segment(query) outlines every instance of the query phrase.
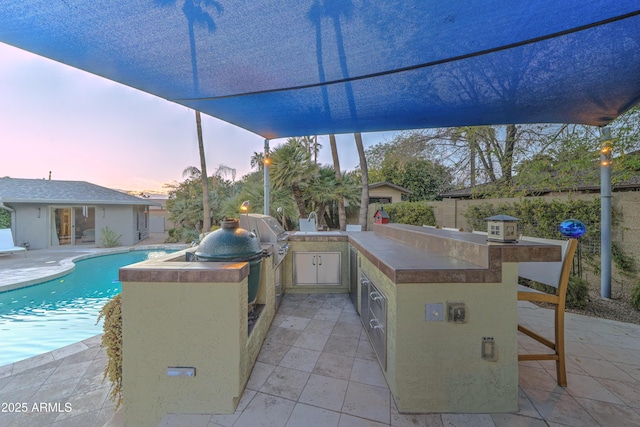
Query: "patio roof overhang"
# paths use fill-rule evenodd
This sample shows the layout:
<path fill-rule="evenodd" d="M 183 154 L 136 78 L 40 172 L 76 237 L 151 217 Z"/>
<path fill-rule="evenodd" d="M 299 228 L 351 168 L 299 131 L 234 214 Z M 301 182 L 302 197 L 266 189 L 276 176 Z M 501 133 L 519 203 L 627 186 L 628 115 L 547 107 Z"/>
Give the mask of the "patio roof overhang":
<path fill-rule="evenodd" d="M 573 123 L 604 125 L 640 101 L 640 6 L 637 0 L 600 0 L 476 1 L 393 0 L 382 2 L 364 2 L 356 0 L 266 0 L 254 2 L 214 0 L 8 0 L 0 3 L 0 37 L 1 41 L 220 118 L 268 138 L 306 135 L 456 126 L 519 123 Z"/>

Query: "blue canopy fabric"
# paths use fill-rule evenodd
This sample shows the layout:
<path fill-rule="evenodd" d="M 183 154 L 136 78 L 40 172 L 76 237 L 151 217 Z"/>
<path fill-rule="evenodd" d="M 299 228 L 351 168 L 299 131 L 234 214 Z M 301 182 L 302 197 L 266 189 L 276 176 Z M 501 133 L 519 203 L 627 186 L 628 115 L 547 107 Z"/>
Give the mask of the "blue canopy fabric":
<path fill-rule="evenodd" d="M 575 123 L 602 126 L 640 102 L 640 2 L 636 0 L 448 0 L 388 0 L 384 1 L 340 0 L 3 0 L 0 4 L 0 41 L 121 83 L 220 118 L 268 138 L 320 134 L 517 123 Z"/>

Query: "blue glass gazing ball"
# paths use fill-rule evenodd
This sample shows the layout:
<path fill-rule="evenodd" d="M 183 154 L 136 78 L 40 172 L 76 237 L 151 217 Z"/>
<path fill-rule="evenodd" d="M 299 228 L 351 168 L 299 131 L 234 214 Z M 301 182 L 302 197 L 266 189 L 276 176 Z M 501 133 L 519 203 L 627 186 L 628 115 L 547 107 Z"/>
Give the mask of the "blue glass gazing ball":
<path fill-rule="evenodd" d="M 559 232 L 564 236 L 570 238 L 579 238 L 585 234 L 587 230 L 585 224 L 579 220 L 573 219 L 568 219 L 559 224 Z"/>

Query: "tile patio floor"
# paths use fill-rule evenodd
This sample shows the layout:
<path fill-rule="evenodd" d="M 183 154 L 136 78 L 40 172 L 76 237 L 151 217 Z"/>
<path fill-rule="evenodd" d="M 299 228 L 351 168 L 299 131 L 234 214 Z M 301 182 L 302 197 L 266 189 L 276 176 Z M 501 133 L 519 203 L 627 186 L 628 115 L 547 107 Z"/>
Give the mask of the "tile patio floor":
<path fill-rule="evenodd" d="M 367 426 L 531 426 L 640 426 L 640 326 L 566 313 L 566 338 L 569 387 L 563 388 L 556 386 L 554 362 L 520 362 L 519 412 L 494 414 L 399 414 L 357 315 L 346 295 L 288 295 L 284 298 L 253 371 L 236 413 L 231 415 L 166 415 L 159 425 L 163 427 L 265 426 L 344 427 Z M 107 398 L 109 385 L 102 382 L 102 371 L 107 359 L 97 336 L 65 348 L 10 365 L 0 366 L 0 403 L 26 402 L 28 407 L 41 402 L 71 404 L 71 412 L 0 413 L 0 426 L 36 427 L 81 426 L 122 426 L 122 412 L 114 413 L 113 403 Z M 519 303 L 520 321 L 531 326 L 551 324 L 551 312 L 528 303 Z M 533 350 L 535 345 L 522 336 L 519 344 L 523 351 Z M 0 274 L 6 265 L 0 258 Z"/>

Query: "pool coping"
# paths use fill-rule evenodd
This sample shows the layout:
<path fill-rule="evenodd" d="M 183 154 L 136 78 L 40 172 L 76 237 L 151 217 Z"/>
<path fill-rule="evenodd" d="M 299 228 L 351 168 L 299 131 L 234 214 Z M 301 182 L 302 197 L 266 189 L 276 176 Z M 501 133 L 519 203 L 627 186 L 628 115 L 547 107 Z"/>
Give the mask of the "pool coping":
<path fill-rule="evenodd" d="M 102 256 L 134 251 L 155 250 L 184 250 L 190 246 L 182 244 L 155 244 L 151 245 L 128 247 L 82 249 L 83 253 L 59 260 L 55 265 L 56 273 L 39 275 L 30 279 L 20 281 L 6 285 L 0 285 L 0 293 L 32 286 L 64 276 L 72 272 L 75 268 L 75 263 L 82 260 Z M 59 348 L 8 364 L 0 365 L 0 378 L 14 374 L 58 360 L 85 350 L 95 345 L 95 340 L 100 341 L 102 334 L 99 334 Z M 28 270 L 42 270 L 42 268 L 36 267 Z M 27 274 L 35 274 L 34 271 Z M 94 344 L 89 346 L 87 342 Z"/>
<path fill-rule="evenodd" d="M 183 250 L 188 248 L 188 245 L 180 244 L 157 244 L 131 247 L 105 248 L 100 248 L 82 249 L 83 253 L 62 259 L 58 261 L 50 267 L 52 272 L 48 274 L 44 274 L 6 284 L 0 284 L 0 293 L 6 292 L 35 285 L 62 277 L 72 272 L 75 268 L 75 263 L 82 260 L 102 256 L 135 251 L 154 250 Z M 25 271 L 26 276 L 32 273 L 24 270 L 32 270 L 35 268 L 14 269 L 17 271 Z M 34 267 L 41 271 L 48 267 Z"/>

